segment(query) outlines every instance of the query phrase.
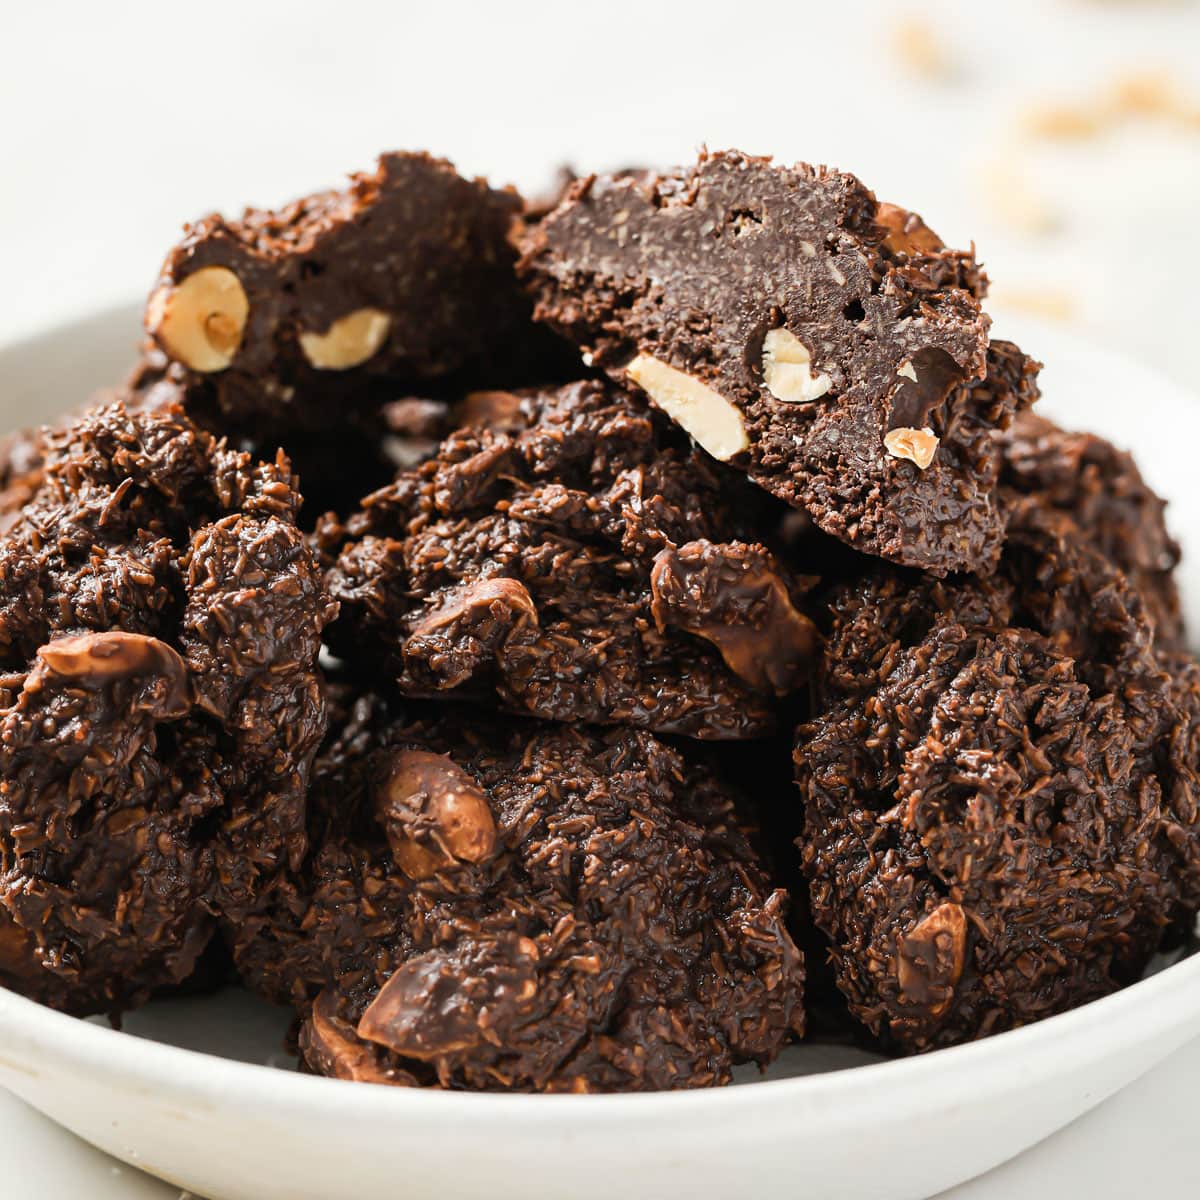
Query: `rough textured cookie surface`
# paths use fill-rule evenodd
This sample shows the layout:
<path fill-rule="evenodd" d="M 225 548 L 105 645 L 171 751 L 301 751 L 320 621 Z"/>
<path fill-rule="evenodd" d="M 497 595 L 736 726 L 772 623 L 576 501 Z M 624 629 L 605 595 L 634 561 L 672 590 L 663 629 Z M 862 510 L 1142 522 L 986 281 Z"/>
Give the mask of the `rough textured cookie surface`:
<path fill-rule="evenodd" d="M 1138 595 L 1121 575 L 1081 540 L 1070 519 L 1028 498 L 1013 503 L 1009 544 L 997 576 L 990 582 L 947 583 L 893 571 L 879 571 L 834 593 L 817 715 L 801 730 L 795 757 L 806 822 L 801 842 L 816 922 L 830 938 L 837 978 L 855 1016 L 894 1047 L 910 1051 L 951 1044 L 1033 1021 L 1103 995 L 1136 978 L 1172 924 L 1195 913 L 1200 859 L 1196 733 L 1200 702 L 1193 665 L 1164 670 Z"/>
<path fill-rule="evenodd" d="M 370 410 L 430 381 L 471 368 L 484 369 L 501 384 L 515 371 L 534 371 L 545 343 L 529 321 L 529 305 L 515 283 L 509 233 L 522 208 L 518 195 L 459 177 L 450 164 L 424 154 L 384 154 L 375 172 L 353 175 L 349 189 L 315 194 L 275 211 L 248 210 L 239 221 L 212 215 L 188 227 L 181 243 L 170 252 L 146 310 L 146 328 L 182 372 L 189 399 L 220 414 L 241 431 L 251 422 L 289 431 L 345 426 L 357 412 Z"/>
<path fill-rule="evenodd" d="M 1164 518 L 1165 502 L 1146 485 L 1132 457 L 1097 435 L 1065 431 L 1036 413 L 1020 413 L 1003 440 L 1002 485 L 1024 495 L 1030 495 L 1071 517 L 1080 533 L 1098 553 L 1123 571 L 1142 597 L 1148 615 L 1154 620 L 1157 644 L 1166 648 L 1181 648 L 1185 640 L 1179 597 L 1173 575 L 1181 549 L 1168 532 Z"/>
<path fill-rule="evenodd" d="M 309 1069 L 333 1076 L 384 1083 L 497 1090 L 596 1091 L 700 1087 L 726 1082 L 735 1062 L 769 1062 L 802 1023 L 802 962 L 784 926 L 785 893 L 772 891 L 743 831 L 731 795 L 703 765 L 640 731 L 599 732 L 440 710 L 426 721 L 395 720 L 375 697 L 360 696 L 317 762 L 311 808 L 313 854 L 288 903 L 236 928 L 235 953 L 244 978 L 260 992 L 295 1004 L 304 1016 L 300 1045 Z"/>
<path fill-rule="evenodd" d="M 1003 522 L 994 502 L 996 459 L 993 437 L 1019 405 L 1032 399 L 1032 371 L 1014 348 L 1004 347 L 988 385 L 973 388 L 987 374 L 988 322 L 977 304 L 985 282 L 971 255 L 948 250 L 915 216 L 880 203 L 852 176 L 821 168 L 773 166 L 769 160 L 730 153 L 705 154 L 693 169 L 666 176 L 592 177 L 573 184 L 560 206 L 529 229 L 520 268 L 536 301 L 535 315 L 580 345 L 587 360 L 640 387 L 714 456 L 745 467 L 754 480 L 860 550 L 938 573 L 992 567 L 998 554 Z"/>
<path fill-rule="evenodd" d="M 520 713 L 570 722 L 617 723 L 708 738 L 751 736 L 770 727 L 776 700 L 804 681 L 815 646 L 813 626 L 798 609 L 798 586 L 752 536 L 755 491 L 689 449 L 668 422 L 610 385 L 585 381 L 550 391 L 475 394 L 463 408 L 469 425 L 446 440 L 434 457 L 373 495 L 344 524 L 326 523 L 320 541 L 332 564 L 327 581 L 342 610 L 329 635 L 333 650 L 359 668 L 383 672 L 407 694 L 478 699 Z"/>
<path fill-rule="evenodd" d="M 34 494 L 0 536 L 0 909 L 0 975 L 39 1000 L 73 1011 L 118 1011 L 187 976 L 222 912 L 236 918 L 254 908 L 286 865 L 298 865 L 305 848 L 304 803 L 309 767 L 327 723 L 316 663 L 322 627 L 333 614 L 315 559 L 295 523 L 296 498 L 286 460 L 261 464 L 198 431 L 179 411 L 132 414 L 116 404 L 42 438 L 44 461 Z"/>
<path fill-rule="evenodd" d="M 408 401 L 410 409 L 417 404 L 426 408 L 422 419 L 403 421 L 404 398 L 346 413 L 344 419 L 327 428 L 280 429 L 273 421 L 233 418 L 216 405 L 216 393 L 191 379 L 187 370 L 169 360 L 155 345 L 148 344 L 127 378 L 108 395 L 131 410 L 154 411 L 181 407 L 195 424 L 256 457 L 271 460 L 281 448 L 285 449 L 302 502 L 299 515 L 301 526 L 309 530 L 321 515 L 332 510 L 347 511 L 367 492 L 388 483 L 399 465 L 420 461 L 436 448 L 437 438 L 453 429 L 448 403 L 436 401 Z"/>

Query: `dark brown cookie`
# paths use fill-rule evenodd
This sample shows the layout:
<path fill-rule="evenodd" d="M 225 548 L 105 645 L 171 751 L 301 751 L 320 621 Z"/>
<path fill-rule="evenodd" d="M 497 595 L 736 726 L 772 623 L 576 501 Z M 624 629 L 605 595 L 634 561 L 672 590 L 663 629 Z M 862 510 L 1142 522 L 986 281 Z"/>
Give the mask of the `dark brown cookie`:
<path fill-rule="evenodd" d="M 702 1087 L 726 1082 L 737 1062 L 768 1063 L 802 1024 L 802 962 L 784 927 L 785 895 L 772 890 L 740 825 L 731 794 L 705 767 L 645 733 L 622 729 L 601 733 L 443 709 L 425 721 L 395 720 L 376 697 L 360 696 L 317 764 L 312 797 L 313 855 L 288 904 L 234 929 L 236 959 L 252 988 L 295 1004 L 304 1017 L 300 1044 L 309 1069 L 337 1077 L 393 1084 L 501 1090 L 600 1091 Z"/>
<path fill-rule="evenodd" d="M 776 700 L 804 681 L 814 649 L 813 626 L 797 608 L 800 588 L 753 538 L 754 491 L 686 447 L 668 422 L 607 384 L 583 382 L 550 391 L 481 394 L 468 398 L 464 415 L 474 423 L 448 438 L 433 458 L 368 498 L 344 525 L 326 523 L 320 541 L 332 564 L 327 579 L 342 614 L 328 633 L 333 650 L 359 669 L 385 673 L 407 695 L 478 699 L 519 713 L 569 722 L 617 723 L 708 738 L 745 737 L 771 727 Z"/>
<path fill-rule="evenodd" d="M 551 340 L 530 323 L 529 305 L 514 280 L 510 230 L 520 218 L 520 197 L 459 176 L 450 164 L 421 153 L 384 154 L 374 173 L 354 175 L 347 191 L 318 193 L 275 211 L 248 210 L 239 221 L 211 215 L 188 227 L 184 239 L 168 256 L 146 311 L 147 330 L 180 367 L 189 402 L 221 415 L 230 431 L 253 433 L 341 428 L 380 405 L 456 372 L 480 370 L 499 383 L 559 377 L 540 374 L 540 355 Z"/>
<path fill-rule="evenodd" d="M 1024 495 L 1031 495 L 1071 517 L 1082 536 L 1095 550 L 1123 571 L 1140 594 L 1155 625 L 1157 643 L 1164 648 L 1181 648 L 1186 645 L 1179 598 L 1173 575 L 1181 549 L 1167 531 L 1164 518 L 1165 502 L 1146 485 L 1132 457 L 1096 435 L 1066 431 L 1035 413 L 1020 413 L 1003 440 L 1002 485 Z"/>
<path fill-rule="evenodd" d="M 822 168 L 773 166 L 768 160 L 732 152 L 704 154 L 693 169 L 661 177 L 585 178 L 569 188 L 565 201 L 528 231 L 520 269 L 536 301 L 535 315 L 580 345 L 587 361 L 641 387 L 713 456 L 745 468 L 754 480 L 857 549 L 938 573 L 994 566 L 1004 524 L 994 502 L 996 463 L 993 436 L 1034 393 L 1031 366 L 1011 347 L 1001 348 L 988 382 L 987 319 L 978 308 L 985 281 L 971 255 L 948 250 L 915 216 L 877 201 L 854 177 Z"/>
<path fill-rule="evenodd" d="M 133 414 L 115 404 L 43 438 L 45 460 L 35 492 L 0 538 L 0 909 L 4 918 L 0 975 L 45 1003 L 73 1011 L 119 1012 L 187 975 L 211 935 L 217 911 L 236 918 L 255 908 L 286 864 L 298 865 L 305 849 L 304 800 L 310 762 L 326 727 L 325 707 L 316 662 L 322 628 L 333 613 L 314 558 L 295 522 L 296 497 L 286 460 L 259 464 L 196 429 L 178 410 Z"/>
<path fill-rule="evenodd" d="M 795 758 L 806 818 L 802 844 L 815 921 L 829 937 L 839 984 L 859 1020 L 901 1051 L 924 1050 L 987 1035 L 1074 1007 L 1135 979 L 1172 924 L 1195 913 L 1200 879 L 1200 822 L 1197 738 L 1200 698 L 1195 667 L 1162 668 L 1139 597 L 1122 576 L 1081 540 L 1071 521 L 1033 498 L 1014 501 L 1006 555 L 994 580 L 950 583 L 880 570 L 834 593 L 816 716 L 800 732 Z"/>

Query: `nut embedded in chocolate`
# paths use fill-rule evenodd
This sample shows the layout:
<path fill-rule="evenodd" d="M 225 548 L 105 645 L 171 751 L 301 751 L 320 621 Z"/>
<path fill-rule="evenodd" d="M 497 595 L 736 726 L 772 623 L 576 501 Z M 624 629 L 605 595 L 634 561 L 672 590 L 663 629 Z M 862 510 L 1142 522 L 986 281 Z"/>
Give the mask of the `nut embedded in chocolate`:
<path fill-rule="evenodd" d="M 945 250 L 944 243 L 924 222 L 918 215 L 891 203 L 879 203 L 875 218 L 876 222 L 885 232 L 882 244 L 892 254 L 916 258 L 922 256 L 938 256 Z"/>
<path fill-rule="evenodd" d="M 465 623 L 475 628 L 485 622 L 494 622 L 502 637 L 524 625 L 538 626 L 538 612 L 527 588 L 516 579 L 501 577 L 481 579 L 465 584 L 448 594 L 439 605 L 415 623 L 412 629 L 412 638 L 419 639 L 434 635 L 458 623 Z"/>
<path fill-rule="evenodd" d="M 786 695 L 797 689 L 808 676 L 818 639 L 812 621 L 795 609 L 785 583 L 768 554 L 760 547 L 724 547 L 700 540 L 678 548 L 666 547 L 655 557 L 650 577 L 652 615 L 660 631 L 674 626 L 712 642 L 731 671 L 756 691 Z"/>
<path fill-rule="evenodd" d="M 378 1047 L 358 1036 L 354 1023 L 338 1015 L 338 998 L 334 992 L 324 992 L 313 1004 L 309 1018 L 303 1029 L 305 1065 L 318 1074 L 355 1082 L 416 1086 L 419 1082 L 411 1073 L 386 1062 Z"/>
<path fill-rule="evenodd" d="M 938 1017 L 949 1005 L 963 971 L 967 936 L 967 922 L 961 905 L 946 901 L 921 918 L 910 931 L 899 938 L 897 944 L 897 980 L 900 991 L 909 1002 L 927 1005 L 931 1016 Z"/>
<path fill-rule="evenodd" d="M 184 716 L 189 706 L 187 665 L 176 650 L 156 638 L 114 630 L 81 635 L 60 637 L 39 648 L 37 656 L 54 675 L 80 686 L 97 688 L 115 680 L 139 676 L 158 676 L 164 683 L 161 707 L 164 715 Z"/>
<path fill-rule="evenodd" d="M 326 332 L 320 333 L 302 330 L 298 336 L 301 352 L 314 368 L 322 370 L 345 370 L 362 365 L 377 353 L 387 338 L 391 321 L 389 314 L 376 308 L 363 307 L 334 320 Z"/>
<path fill-rule="evenodd" d="M 521 414 L 523 401 L 521 396 L 511 391 L 489 390 L 468 393 L 455 412 L 461 426 L 484 426 L 500 432 L 518 432 L 525 425 L 525 419 Z"/>
<path fill-rule="evenodd" d="M 719 461 L 727 461 L 742 453 L 749 445 L 742 417 L 737 408 L 716 391 L 699 380 L 647 354 L 638 354 L 626 367 L 626 373 L 654 402 L 658 407 L 695 439 L 698 444 Z"/>
<path fill-rule="evenodd" d="M 889 431 L 884 438 L 884 444 L 889 454 L 912 462 L 921 470 L 927 470 L 933 461 L 940 439 L 927 427 L 918 429 L 907 427 L 901 427 Z"/>
<path fill-rule="evenodd" d="M 828 375 L 812 373 L 812 352 L 789 330 L 782 328 L 768 330 L 763 342 L 763 378 L 768 391 L 777 399 L 786 403 L 812 403 L 828 392 L 832 386 L 832 381 Z"/>
<path fill-rule="evenodd" d="M 146 328 L 170 355 L 192 370 L 204 373 L 222 371 L 229 367 L 238 351 L 245 331 L 249 308 L 246 292 L 238 276 L 224 266 L 203 267 L 176 283 L 162 283 L 147 301 Z"/>
<path fill-rule="evenodd" d="M 376 813 L 386 835 L 398 868 L 413 880 L 427 879 L 458 863 L 481 864 L 492 855 L 497 835 L 486 797 L 463 770 L 447 756 L 416 750 L 402 750 L 396 754 L 376 791 Z"/>
<path fill-rule="evenodd" d="M 357 1035 L 406 1059 L 435 1063 L 488 1048 L 490 1034 L 519 1025 L 530 1018 L 530 1002 L 536 1000 L 539 989 L 538 967 L 540 955 L 537 943 L 526 935 L 500 934 L 469 958 L 435 951 L 407 960 L 386 980 L 357 1023 Z"/>

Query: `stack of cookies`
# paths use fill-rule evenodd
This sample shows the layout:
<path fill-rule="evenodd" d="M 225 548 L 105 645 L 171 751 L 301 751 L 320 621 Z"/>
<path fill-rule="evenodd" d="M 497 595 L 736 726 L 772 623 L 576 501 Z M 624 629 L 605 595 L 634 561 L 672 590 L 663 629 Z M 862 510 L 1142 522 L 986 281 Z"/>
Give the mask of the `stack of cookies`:
<path fill-rule="evenodd" d="M 1035 416 L 1038 365 L 1013 344 L 990 339 L 980 264 L 845 173 L 723 152 L 678 171 L 570 179 L 558 196 L 530 203 L 422 154 L 388 154 L 344 191 L 187 226 L 147 301 L 144 355 L 124 385 L 58 427 L 12 436 L 0 464 L 0 982 L 63 1011 L 117 1015 L 153 997 L 226 977 L 293 1009 L 303 1067 L 333 1077 L 408 1086 L 533 1091 L 616 1091 L 722 1085 L 738 1063 L 765 1064 L 831 1014 L 887 1052 L 917 1052 L 1007 1030 L 1134 982 L 1154 954 L 1191 930 L 1200 901 L 1200 672 L 1186 652 L 1163 504 L 1120 450 Z"/>

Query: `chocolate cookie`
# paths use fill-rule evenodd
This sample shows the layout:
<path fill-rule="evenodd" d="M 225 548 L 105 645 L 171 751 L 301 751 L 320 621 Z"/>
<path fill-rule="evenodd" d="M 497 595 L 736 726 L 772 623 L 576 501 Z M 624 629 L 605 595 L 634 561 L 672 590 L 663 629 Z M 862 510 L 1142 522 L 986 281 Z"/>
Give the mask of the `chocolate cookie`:
<path fill-rule="evenodd" d="M 63 1010 L 116 1012 L 187 976 L 211 935 L 218 911 L 236 920 L 256 907 L 286 864 L 298 865 L 305 849 L 304 804 L 309 765 L 326 727 L 326 712 L 316 662 L 322 628 L 333 614 L 313 555 L 295 523 L 296 498 L 286 460 L 259 464 L 199 431 L 178 410 L 134 414 L 115 404 L 43 438 L 44 463 L 33 495 L 0 537 L 0 914 L 0 976 L 24 992 Z"/>
<path fill-rule="evenodd" d="M 1200 820 L 1197 739 L 1200 698 L 1195 667 L 1164 671 L 1139 597 L 1123 576 L 1083 542 L 1070 520 L 1029 497 L 1014 501 L 1005 558 L 994 580 L 946 583 L 883 569 L 834 593 L 816 716 L 801 729 L 795 758 L 806 818 L 801 842 L 816 922 L 830 938 L 837 979 L 855 1016 L 888 1043 L 904 1051 L 924 1050 L 990 1034 L 1074 1007 L 1135 980 L 1173 922 L 1193 917 L 1200 894 Z"/>
<path fill-rule="evenodd" d="M 571 186 L 562 204 L 528 231 L 519 268 L 536 300 L 535 316 L 579 344 L 588 362 L 640 387 L 714 457 L 742 467 L 769 492 L 810 513 L 818 526 L 863 551 L 937 573 L 993 567 L 1004 524 L 995 504 L 995 433 L 1034 395 L 1032 366 L 1013 347 L 999 347 L 989 373 L 987 321 L 977 303 L 986 283 L 971 255 L 947 249 L 916 216 L 876 200 L 854 177 L 823 168 L 774 166 L 767 160 L 730 152 L 704 155 L 693 169 L 661 177 L 587 178 Z"/>
<path fill-rule="evenodd" d="M 335 1077 L 401 1085 L 524 1091 L 607 1091 L 701 1087 L 727 1082 L 735 1062 L 768 1063 L 802 1024 L 802 962 L 784 927 L 785 893 L 772 891 L 743 831 L 730 793 L 703 765 L 644 733 L 622 728 L 601 733 L 446 709 L 419 721 L 394 718 L 377 697 L 360 696 L 317 764 L 312 795 L 313 855 L 288 904 L 235 929 L 236 960 L 252 988 L 295 1004 L 304 1017 L 300 1043 L 308 1068 Z"/>
<path fill-rule="evenodd" d="M 1034 413 L 1020 413 L 1003 440 L 1002 483 L 1022 495 L 1030 495 L 1071 517 L 1083 538 L 1102 556 L 1122 570 L 1139 593 L 1155 626 L 1157 644 L 1165 648 L 1182 648 L 1186 642 L 1174 570 L 1180 559 L 1180 548 L 1168 532 L 1164 520 L 1165 502 L 1146 485 L 1132 457 L 1095 434 L 1068 432 Z"/>
<path fill-rule="evenodd" d="M 275 211 L 248 210 L 239 221 L 211 215 L 188 227 L 182 242 L 169 253 L 146 310 L 146 329 L 179 368 L 189 401 L 222 415 L 229 429 L 237 433 L 343 427 L 383 403 L 456 372 L 482 370 L 500 384 L 520 374 L 525 382 L 542 382 L 538 356 L 551 340 L 532 327 L 529 304 L 515 283 L 509 234 L 522 209 L 518 195 L 459 177 L 450 164 L 422 153 L 384 154 L 374 173 L 354 175 L 347 191 L 318 193 Z"/>
<path fill-rule="evenodd" d="M 478 699 L 519 713 L 568 722 L 616 723 L 707 738 L 747 737 L 771 727 L 777 700 L 804 681 L 815 645 L 811 622 L 797 609 L 800 587 L 752 537 L 754 504 L 742 495 L 742 481 L 690 450 L 672 427 L 643 405 L 600 382 L 581 382 L 554 390 L 473 395 L 463 410 L 470 425 L 448 438 L 433 458 L 369 497 L 343 525 L 328 521 L 319 534 L 332 566 L 326 579 L 342 613 L 328 633 L 333 650 L 358 668 L 383 674 L 407 695 Z"/>

